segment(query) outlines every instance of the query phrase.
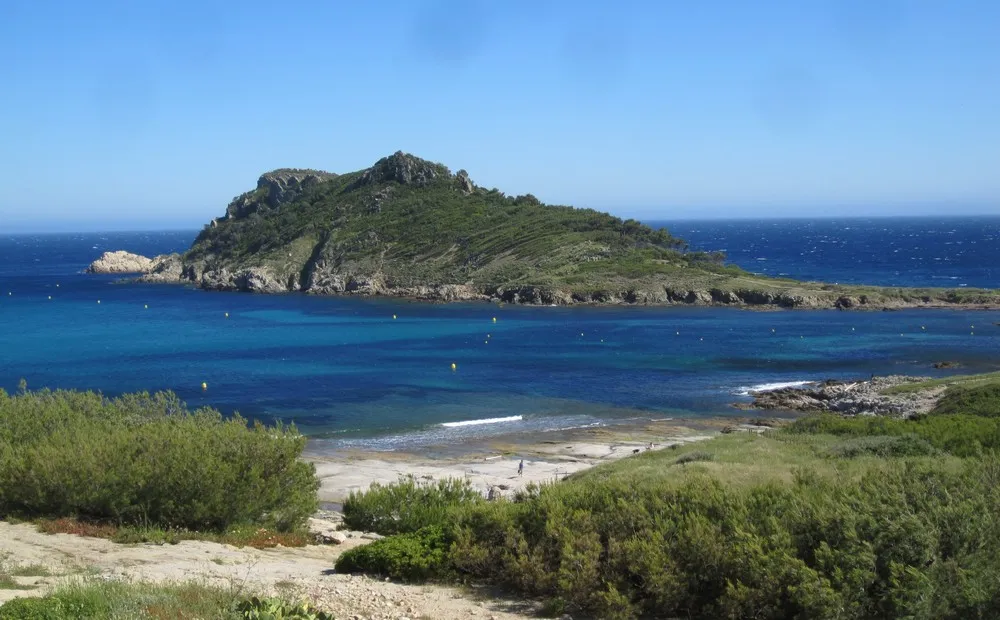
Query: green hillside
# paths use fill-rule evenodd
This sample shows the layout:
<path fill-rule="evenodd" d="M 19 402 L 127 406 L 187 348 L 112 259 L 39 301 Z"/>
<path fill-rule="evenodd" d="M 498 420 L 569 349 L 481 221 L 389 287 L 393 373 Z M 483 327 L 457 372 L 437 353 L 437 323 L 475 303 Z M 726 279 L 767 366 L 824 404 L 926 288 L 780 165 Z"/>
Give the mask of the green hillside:
<path fill-rule="evenodd" d="M 340 175 L 312 170 L 282 169 L 261 175 L 256 189 L 234 198 L 225 215 L 206 226 L 184 258 L 184 276 L 206 288 L 250 290 L 264 292 L 301 291 L 322 294 L 351 293 L 441 299 L 490 299 L 535 303 L 598 302 L 736 304 L 819 307 L 975 303 L 1000 302 L 992 293 L 966 290 L 959 292 L 848 288 L 759 277 L 724 263 L 724 255 L 688 251 L 684 241 L 639 223 L 589 209 L 544 205 L 532 195 L 509 196 L 498 190 L 477 187 L 463 170 L 453 174 L 445 166 L 397 152 L 365 170 Z"/>

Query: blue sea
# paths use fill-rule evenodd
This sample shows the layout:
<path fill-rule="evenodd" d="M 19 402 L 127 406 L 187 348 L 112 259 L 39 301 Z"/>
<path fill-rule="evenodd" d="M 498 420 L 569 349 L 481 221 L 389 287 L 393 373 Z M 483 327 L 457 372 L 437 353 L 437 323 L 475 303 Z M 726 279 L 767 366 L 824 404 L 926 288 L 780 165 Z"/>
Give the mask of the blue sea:
<path fill-rule="evenodd" d="M 944 359 L 963 363 L 962 373 L 1000 369 L 1000 312 L 921 310 L 890 312 L 793 311 L 757 312 L 723 308 L 527 307 L 466 304 L 445 305 L 389 300 L 207 292 L 181 286 L 124 284 L 115 277 L 82 274 L 87 264 L 105 250 L 122 249 L 149 255 L 186 249 L 197 231 L 0 236 L 0 387 L 13 391 L 22 377 L 33 387 L 92 389 L 111 395 L 136 390 L 172 390 L 193 406 L 208 405 L 256 419 L 292 421 L 314 437 L 314 449 L 420 449 L 497 435 L 640 422 L 667 417 L 743 416 L 729 405 L 755 386 L 892 373 L 943 375 L 931 365 Z M 734 262 L 754 272 L 808 279 L 888 285 L 1000 287 L 1000 217 L 984 218 L 724 221 L 663 223 L 698 249 L 725 250 Z"/>

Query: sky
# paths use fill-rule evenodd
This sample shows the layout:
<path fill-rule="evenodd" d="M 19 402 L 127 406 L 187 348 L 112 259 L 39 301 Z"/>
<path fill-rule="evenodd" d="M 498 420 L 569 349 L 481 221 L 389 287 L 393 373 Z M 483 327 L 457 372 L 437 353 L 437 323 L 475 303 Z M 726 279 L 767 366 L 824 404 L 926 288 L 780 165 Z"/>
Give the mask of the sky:
<path fill-rule="evenodd" d="M 6 0 L 0 6 L 0 231 L 199 228 L 265 172 L 278 167 L 308 167 L 340 172 L 362 169 L 398 149 L 466 171 L 477 184 L 514 194 L 533 193 L 545 202 L 590 207 L 640 219 L 1000 213 L 1000 2 L 966 0 L 652 1 L 426 0 L 278 2 L 197 0 L 102 2 Z"/>

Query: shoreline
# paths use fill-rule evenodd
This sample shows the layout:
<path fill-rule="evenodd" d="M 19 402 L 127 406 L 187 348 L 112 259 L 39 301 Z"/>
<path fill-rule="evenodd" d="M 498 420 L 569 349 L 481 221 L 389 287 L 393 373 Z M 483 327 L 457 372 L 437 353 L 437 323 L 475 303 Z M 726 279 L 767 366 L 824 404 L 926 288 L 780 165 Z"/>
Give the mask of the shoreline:
<path fill-rule="evenodd" d="M 504 296 L 478 294 L 466 297 L 434 294 L 415 294 L 405 289 L 396 292 L 391 289 L 384 292 L 320 292 L 309 290 L 260 290 L 237 286 L 205 286 L 194 280 L 146 278 L 149 274 L 127 274 L 99 273 L 98 275 L 133 275 L 137 277 L 121 278 L 115 283 L 180 286 L 208 292 L 276 295 L 301 295 L 317 297 L 371 299 L 438 305 L 455 304 L 481 304 L 485 306 L 508 305 L 539 308 L 553 307 L 562 308 L 729 308 L 754 312 L 806 311 L 829 310 L 860 312 L 889 312 L 915 309 L 961 311 L 1000 311 L 1000 303 L 965 303 L 936 300 L 928 301 L 890 300 L 865 303 L 843 302 L 840 297 L 817 300 L 796 300 L 786 303 L 778 299 L 772 302 L 721 301 L 714 299 L 711 292 L 695 291 L 681 297 L 660 300 L 638 299 L 628 301 L 630 291 L 623 291 L 606 299 L 575 299 L 573 295 L 554 296 L 549 301 L 537 301 L 533 299 L 508 298 Z M 426 288 L 463 286 L 459 285 L 430 285 Z M 880 288 L 874 285 L 857 285 L 869 288 Z M 954 289 L 941 288 L 937 291 L 950 291 Z M 763 290 L 752 293 L 768 294 Z M 983 289 L 987 294 L 993 291 Z M 915 289 L 922 291 L 935 289 Z"/>
<path fill-rule="evenodd" d="M 305 453 L 302 458 L 316 466 L 316 474 L 321 483 L 318 496 L 325 509 L 337 511 L 352 491 L 364 491 L 373 483 L 388 484 L 408 476 L 427 482 L 450 478 L 465 478 L 486 497 L 491 487 L 502 496 L 509 496 L 529 485 L 557 481 L 583 470 L 650 450 L 659 450 L 711 438 L 733 430 L 759 432 L 767 427 L 750 424 L 748 416 L 676 419 L 672 418 L 635 425 L 576 429 L 529 434 L 512 434 L 465 442 L 449 448 L 456 454 L 448 456 L 429 456 L 424 452 L 434 452 L 433 446 L 424 451 L 402 451 L 344 450 L 329 454 Z M 518 465 L 524 459 L 524 475 L 518 475 Z"/>

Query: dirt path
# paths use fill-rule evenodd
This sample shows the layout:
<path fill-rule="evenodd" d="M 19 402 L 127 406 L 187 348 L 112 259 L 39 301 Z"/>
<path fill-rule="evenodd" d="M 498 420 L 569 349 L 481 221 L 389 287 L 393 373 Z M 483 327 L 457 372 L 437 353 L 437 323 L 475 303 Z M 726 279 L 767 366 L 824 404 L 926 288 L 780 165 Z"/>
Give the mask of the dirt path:
<path fill-rule="evenodd" d="M 253 594 L 282 593 L 294 599 L 304 598 L 341 619 L 361 618 L 382 620 L 417 619 L 454 620 L 476 618 L 504 620 L 527 617 L 528 607 L 517 602 L 492 599 L 484 593 L 441 586 L 406 585 L 357 576 L 333 574 L 332 567 L 337 556 L 347 549 L 369 541 L 354 537 L 342 544 L 261 550 L 197 541 L 185 541 L 175 545 L 120 545 L 106 540 L 65 534 L 44 535 L 30 525 L 0 522 L 0 558 L 10 566 L 43 565 L 54 575 L 46 577 L 14 577 L 15 582 L 34 589 L 20 590 L 0 589 L 0 603 L 16 596 L 40 595 L 63 580 L 84 574 L 155 582 L 191 580 L 240 590 Z"/>

